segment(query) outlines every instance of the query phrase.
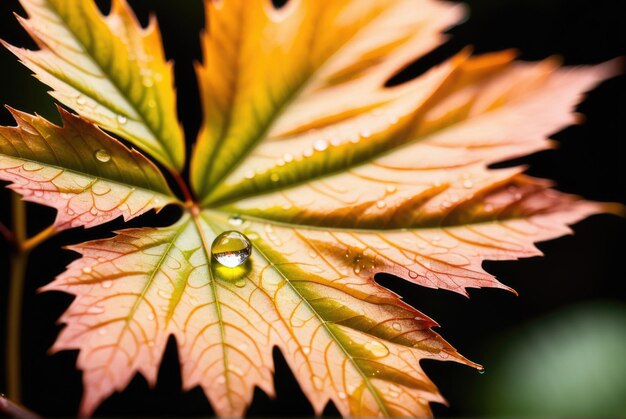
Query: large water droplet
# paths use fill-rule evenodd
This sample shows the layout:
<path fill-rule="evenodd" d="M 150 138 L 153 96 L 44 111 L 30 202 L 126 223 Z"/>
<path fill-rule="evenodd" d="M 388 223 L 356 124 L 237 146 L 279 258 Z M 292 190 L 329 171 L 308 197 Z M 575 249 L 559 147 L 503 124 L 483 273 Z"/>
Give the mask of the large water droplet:
<path fill-rule="evenodd" d="M 108 151 L 104 149 L 99 149 L 94 154 L 96 159 L 100 162 L 101 162 L 105 163 L 110 161 L 111 157 Z"/>
<path fill-rule="evenodd" d="M 222 265 L 232 268 L 244 264 L 250 255 L 252 248 L 250 241 L 246 236 L 236 231 L 226 231 L 215 238 L 211 247 L 211 252 L 216 261 Z"/>

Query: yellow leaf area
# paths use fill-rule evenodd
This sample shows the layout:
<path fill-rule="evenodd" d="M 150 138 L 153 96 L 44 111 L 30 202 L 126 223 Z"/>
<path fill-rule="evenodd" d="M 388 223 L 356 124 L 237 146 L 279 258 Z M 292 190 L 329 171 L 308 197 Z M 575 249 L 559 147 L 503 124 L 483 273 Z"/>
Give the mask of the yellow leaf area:
<path fill-rule="evenodd" d="M 94 1 L 78 0 L 20 0 L 28 15 L 28 19 L 19 18 L 21 24 L 41 48 L 37 52 L 5 45 L 44 83 L 53 88 L 52 95 L 62 103 L 103 128 L 119 135 L 141 148 L 170 169 L 181 171 L 185 161 L 183 134 L 176 117 L 176 103 L 171 65 L 165 61 L 159 31 L 154 18 L 146 29 L 142 29 L 125 0 L 113 0 L 110 15 L 103 17 Z"/>
<path fill-rule="evenodd" d="M 278 346 L 317 414 L 331 401 L 344 416 L 430 416 L 430 403 L 444 400 L 420 367 L 422 359 L 450 360 L 481 368 L 463 357 L 431 329 L 436 323 L 375 282 L 376 273 L 388 273 L 419 285 L 467 294 L 467 288 L 493 287 L 509 289 L 481 268 L 483 260 L 505 260 L 540 255 L 534 243 L 569 233 L 568 225 L 596 212 L 623 210 L 612 205 L 589 202 L 552 190 L 548 182 L 523 176 L 523 168 L 489 169 L 489 165 L 550 147 L 547 136 L 578 120 L 572 112 L 584 92 L 616 72 L 616 63 L 561 69 L 555 59 L 537 63 L 516 62 L 511 51 L 472 57 L 466 50 L 411 81 L 389 88 L 384 84 L 403 67 L 446 40 L 443 31 L 464 17 L 461 6 L 433 0 L 292 0 L 278 10 L 267 0 L 206 0 L 206 30 L 202 38 L 203 62 L 197 69 L 204 119 L 190 162 L 190 182 L 196 196 L 183 204 L 170 190 L 161 171 L 147 159 L 80 118 L 62 110 L 63 128 L 15 111 L 18 127 L 0 128 L 0 176 L 27 199 L 58 208 L 57 228 L 95 225 L 121 215 L 128 218 L 172 202 L 185 208 L 180 221 L 169 227 L 122 230 L 113 237 L 71 247 L 83 256 L 44 289 L 64 291 L 77 296 L 61 319 L 66 325 L 53 349 L 78 349 L 85 390 L 80 414 L 89 415 L 113 392 L 123 390 L 138 371 L 153 385 L 169 335 L 177 339 L 185 389 L 201 386 L 219 416 L 241 416 L 252 401 L 255 386 L 274 395 L 272 349 Z M 22 23 L 42 48 L 36 52 L 11 48 L 53 91 L 54 96 L 85 118 L 133 143 L 176 174 L 184 165 L 182 133 L 177 121 L 170 69 L 164 58 L 156 24 L 142 30 L 124 0 L 114 0 L 111 13 L 104 17 L 92 1 L 21 0 L 30 17 Z M 251 240 L 250 257 L 238 268 L 223 267 L 210 252 L 216 236 L 234 229 Z"/>

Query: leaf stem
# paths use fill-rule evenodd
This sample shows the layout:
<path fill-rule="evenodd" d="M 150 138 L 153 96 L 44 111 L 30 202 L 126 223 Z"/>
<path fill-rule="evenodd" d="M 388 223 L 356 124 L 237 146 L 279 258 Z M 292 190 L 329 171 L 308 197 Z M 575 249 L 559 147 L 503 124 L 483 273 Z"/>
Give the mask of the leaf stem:
<path fill-rule="evenodd" d="M 190 190 L 186 183 L 180 174 L 174 171 L 170 171 L 171 175 L 172 175 L 184 196 L 185 199 L 187 203 L 192 203 L 194 202 L 193 195 L 192 195 Z"/>
<path fill-rule="evenodd" d="M 26 210 L 25 203 L 18 194 L 11 193 L 11 200 L 13 236 L 15 245 L 10 257 L 10 268 L 7 326 L 6 357 L 7 383 L 7 390 L 10 398 L 19 403 L 21 399 L 21 365 L 20 361 L 21 339 L 21 324 L 24 283 L 28 256 L 28 251 L 23 249 L 23 244 L 26 240 Z"/>
<path fill-rule="evenodd" d="M 35 413 L 16 403 L 15 403 L 7 398 L 2 394 L 0 394 L 0 413 L 7 416 L 11 418 L 32 419 L 37 419 L 41 417 Z"/>
<path fill-rule="evenodd" d="M 6 241 L 10 243 L 14 243 L 14 238 L 13 233 L 9 228 L 8 229 L 4 223 L 0 222 L 0 234 Z"/>
<path fill-rule="evenodd" d="M 24 252 L 29 252 L 40 244 L 47 239 L 51 237 L 57 233 L 57 231 L 53 224 L 34 236 L 30 238 L 24 240 L 21 245 L 21 250 Z"/>

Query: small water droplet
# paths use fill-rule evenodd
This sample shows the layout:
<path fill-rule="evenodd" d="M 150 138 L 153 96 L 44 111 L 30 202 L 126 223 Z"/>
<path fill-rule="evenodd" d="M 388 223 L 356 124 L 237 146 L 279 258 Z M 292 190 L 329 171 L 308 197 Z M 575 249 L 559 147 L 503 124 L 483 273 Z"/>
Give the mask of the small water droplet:
<path fill-rule="evenodd" d="M 392 324 L 392 328 L 397 331 L 400 331 L 401 330 L 401 326 L 400 323 L 396 322 L 393 322 Z"/>
<path fill-rule="evenodd" d="M 87 309 L 87 313 L 92 314 L 101 314 L 105 312 L 105 310 L 103 306 L 97 305 L 92 305 Z"/>
<path fill-rule="evenodd" d="M 96 215 L 98 214 L 98 210 L 96 208 L 92 207 L 89 212 L 90 212 L 90 214 L 95 216 Z"/>
<path fill-rule="evenodd" d="M 477 369 L 479 373 L 480 374 L 484 374 L 485 372 L 485 368 L 481 366 L 482 367 L 480 367 Z"/>
<path fill-rule="evenodd" d="M 101 283 L 102 288 L 108 289 L 112 287 L 113 283 L 111 280 L 106 280 Z"/>
<path fill-rule="evenodd" d="M 253 179 L 255 177 L 255 173 L 251 170 L 246 172 L 245 177 L 248 179 Z"/>
<path fill-rule="evenodd" d="M 473 188 L 473 183 L 472 181 L 468 179 L 469 180 L 465 180 L 463 183 L 464 188 L 469 189 Z"/>
<path fill-rule="evenodd" d="M 243 280 L 240 280 L 236 282 L 235 281 L 235 286 L 239 287 L 237 288 L 241 288 L 245 287 L 246 283 L 246 281 L 242 279 Z"/>
<path fill-rule="evenodd" d="M 417 277 L 419 276 L 417 272 L 410 270 L 409 270 L 408 274 L 410 278 L 415 279 L 419 278 Z"/>
<path fill-rule="evenodd" d="M 312 148 L 308 148 L 304 150 L 303 155 L 305 157 L 311 157 L 313 154 L 313 150 Z"/>
<path fill-rule="evenodd" d="M 92 271 L 92 267 L 88 266 L 86 266 L 82 268 L 82 272 L 85 274 L 90 274 Z"/>
<path fill-rule="evenodd" d="M 42 197 L 43 195 L 43 191 L 39 190 L 35 190 L 34 192 L 34 196 L 37 197 Z"/>
<path fill-rule="evenodd" d="M 151 77 L 143 77 L 142 82 L 143 86 L 148 88 L 153 86 L 154 84 L 154 79 Z"/>
<path fill-rule="evenodd" d="M 339 398 L 343 400 L 344 398 L 345 400 L 347 396 L 345 392 L 339 392 L 338 395 Z"/>
<path fill-rule="evenodd" d="M 246 262 L 250 255 L 252 250 L 252 246 L 248 238 L 244 235 L 236 231 L 226 231 L 215 238 L 211 247 L 211 252 L 216 261 L 222 265 L 232 268 L 241 265 Z"/>
<path fill-rule="evenodd" d="M 322 390 L 323 388 L 323 380 L 321 377 L 317 376 L 312 376 L 312 380 L 314 385 L 318 390 Z"/>
<path fill-rule="evenodd" d="M 155 318 L 155 316 L 153 312 L 151 312 L 147 315 L 147 319 L 151 321 L 153 321 Z"/>
<path fill-rule="evenodd" d="M 371 131 L 365 128 L 360 131 L 360 136 L 364 138 L 369 138 L 371 135 Z"/>
<path fill-rule="evenodd" d="M 372 340 L 364 345 L 365 349 L 371 352 L 374 357 L 381 357 L 386 356 L 389 352 L 389 351 L 386 346 L 381 343 L 377 341 Z"/>
<path fill-rule="evenodd" d="M 104 149 L 99 149 L 94 154 L 96 159 L 100 162 L 105 163 L 110 161 L 111 157 L 108 151 Z"/>
<path fill-rule="evenodd" d="M 156 293 L 162 298 L 168 300 L 172 298 L 172 293 L 162 289 L 161 289 Z"/>
<path fill-rule="evenodd" d="M 283 160 L 287 163 L 289 163 L 293 161 L 293 155 L 289 153 L 287 153 L 283 155 Z"/>
<path fill-rule="evenodd" d="M 123 125 L 127 123 L 127 117 L 123 115 L 118 115 L 116 119 L 117 119 L 117 122 L 121 125 Z"/>
<path fill-rule="evenodd" d="M 381 209 L 386 207 L 386 202 L 383 200 L 378 200 L 376 204 L 377 208 Z"/>
<path fill-rule="evenodd" d="M 170 257 L 169 257 L 166 262 L 167 266 L 172 269 L 175 270 L 177 270 L 181 268 L 181 264 L 177 259 Z"/>
<path fill-rule="evenodd" d="M 280 180 L 280 176 L 276 173 L 271 173 L 270 178 L 271 181 L 274 182 L 278 182 Z"/>
<path fill-rule="evenodd" d="M 44 167 L 36 163 L 30 162 L 26 162 L 22 165 L 22 169 L 25 171 L 32 172 L 40 170 Z"/>
<path fill-rule="evenodd" d="M 321 152 L 322 151 L 326 150 L 328 147 L 328 142 L 324 140 L 317 140 L 314 144 L 314 149 Z"/>
<path fill-rule="evenodd" d="M 309 355 L 311 352 L 311 348 L 307 346 L 305 347 L 303 347 L 302 350 L 305 355 Z"/>
<path fill-rule="evenodd" d="M 76 103 L 80 106 L 84 106 L 86 104 L 86 100 L 84 96 L 80 95 L 79 94 L 76 98 Z"/>
<path fill-rule="evenodd" d="M 229 223 L 234 226 L 241 226 L 243 223 L 243 219 L 238 215 L 234 215 L 229 218 Z"/>
<path fill-rule="evenodd" d="M 387 186 L 386 188 L 386 192 L 389 194 L 395 193 L 397 190 L 398 189 L 394 186 Z"/>
<path fill-rule="evenodd" d="M 154 99 L 150 99 L 147 103 L 149 108 L 155 108 L 157 104 L 155 100 Z"/>

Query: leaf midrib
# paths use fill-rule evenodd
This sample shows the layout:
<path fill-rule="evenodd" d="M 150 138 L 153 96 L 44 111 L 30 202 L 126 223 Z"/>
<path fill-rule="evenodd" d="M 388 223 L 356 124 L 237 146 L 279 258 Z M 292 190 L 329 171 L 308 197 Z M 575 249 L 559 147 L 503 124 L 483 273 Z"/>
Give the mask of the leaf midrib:
<path fill-rule="evenodd" d="M 340 46 L 325 57 L 316 68 L 312 68 L 303 78 L 300 82 L 274 111 L 272 117 L 268 118 L 266 124 L 252 139 L 249 145 L 240 155 L 227 170 L 223 171 L 212 183 L 208 185 L 203 189 L 218 189 L 222 182 L 243 163 L 261 141 L 265 139 L 267 134 L 283 113 L 315 79 L 315 76 L 320 73 L 332 58 L 347 45 L 373 21 L 379 17 L 385 11 L 383 10 L 375 14 L 349 37 Z M 201 203 L 206 204 L 210 193 L 205 193 Z M 317 31 L 311 37 L 311 42 L 314 42 Z M 217 151 L 213 151 L 212 156 L 218 155 Z M 231 118 L 231 113 L 229 112 L 229 121 Z M 228 133 L 229 126 L 226 131 Z"/>
<path fill-rule="evenodd" d="M 13 156 L 5 154 L 0 154 L 8 157 L 9 158 L 20 160 L 29 163 L 33 163 L 42 166 L 50 167 L 59 170 L 63 173 L 69 172 L 77 175 L 95 179 L 90 184 L 84 188 L 82 192 L 92 186 L 95 181 L 103 181 L 112 183 L 121 186 L 137 190 L 141 190 L 157 194 L 178 201 L 177 197 L 171 193 L 167 194 L 165 192 L 159 191 L 135 184 L 120 182 L 120 181 L 107 178 L 90 173 L 83 172 L 59 166 L 55 164 L 43 163 L 39 161 L 26 158 Z M 60 192 L 64 192 L 61 189 Z"/>
<path fill-rule="evenodd" d="M 388 410 L 377 390 L 370 381 L 368 376 L 361 368 L 345 346 L 330 328 L 327 322 L 323 317 L 301 293 L 291 281 L 265 253 L 259 246 L 255 246 L 255 250 L 268 262 L 275 271 L 279 273 L 292 290 L 306 305 L 309 309 L 316 317 L 327 333 L 344 354 L 365 382 L 368 389 L 376 401 L 385 417 L 390 417 Z M 282 317 L 280 317 L 287 328 L 289 328 Z"/>

